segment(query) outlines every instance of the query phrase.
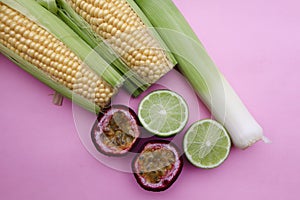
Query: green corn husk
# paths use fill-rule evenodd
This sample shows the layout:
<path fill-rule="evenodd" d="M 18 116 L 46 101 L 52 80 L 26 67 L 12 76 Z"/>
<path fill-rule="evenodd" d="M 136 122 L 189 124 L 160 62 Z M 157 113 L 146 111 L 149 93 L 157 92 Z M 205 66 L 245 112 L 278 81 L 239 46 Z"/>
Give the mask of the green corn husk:
<path fill-rule="evenodd" d="M 56 14 L 58 10 L 56 2 L 56 0 L 36 0 L 39 4 L 46 8 L 51 12 L 55 14 Z"/>

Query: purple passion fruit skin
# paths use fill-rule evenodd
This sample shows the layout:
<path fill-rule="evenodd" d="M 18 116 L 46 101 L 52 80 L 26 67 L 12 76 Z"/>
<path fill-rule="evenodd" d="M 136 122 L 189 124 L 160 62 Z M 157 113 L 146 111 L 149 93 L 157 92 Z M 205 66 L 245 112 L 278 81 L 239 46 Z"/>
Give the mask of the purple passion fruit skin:
<path fill-rule="evenodd" d="M 156 140 L 146 143 L 140 152 L 133 160 L 132 165 L 132 169 L 135 177 L 140 186 L 146 190 L 156 192 L 163 191 L 167 189 L 175 182 L 182 170 L 183 164 L 183 160 L 182 156 L 180 156 L 178 148 L 172 143 L 168 141 L 160 140 Z"/>
<path fill-rule="evenodd" d="M 139 126 L 140 124 L 138 120 L 137 116 L 133 110 L 126 106 L 120 105 L 113 105 L 107 108 L 100 113 L 92 129 L 91 134 L 92 140 L 94 144 L 98 151 L 106 155 L 113 156 L 120 156 L 124 155 L 133 148 L 134 145 L 137 141 L 140 135 L 140 130 Z"/>

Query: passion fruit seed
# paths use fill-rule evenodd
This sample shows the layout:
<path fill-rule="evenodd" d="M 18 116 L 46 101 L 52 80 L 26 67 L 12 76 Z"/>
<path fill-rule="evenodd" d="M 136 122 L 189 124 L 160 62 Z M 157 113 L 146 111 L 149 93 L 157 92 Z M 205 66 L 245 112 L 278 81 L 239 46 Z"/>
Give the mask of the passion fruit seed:
<path fill-rule="evenodd" d="M 116 106 L 109 109 L 106 113 L 102 113 L 102 114 L 97 121 L 92 131 L 92 138 L 95 145 L 97 149 L 101 152 L 111 154 L 122 154 L 127 152 L 131 148 L 133 144 L 136 140 L 140 133 L 136 119 L 137 119 L 135 113 L 127 107 L 123 106 Z"/>
<path fill-rule="evenodd" d="M 181 172 L 183 164 L 183 160 L 178 151 L 178 148 L 173 144 L 168 141 L 160 140 L 156 140 L 148 142 L 144 145 L 140 152 L 135 158 L 132 163 L 132 168 L 136 179 L 140 186 L 145 189 L 151 191 L 161 191 L 165 190 L 171 186 L 175 181 Z"/>
<path fill-rule="evenodd" d="M 130 121 L 129 121 L 124 113 L 120 111 L 116 111 L 113 115 L 109 121 L 108 126 L 103 129 L 104 134 L 101 135 L 102 142 L 109 147 L 116 147 L 120 149 L 120 150 L 127 149 L 131 144 L 134 139 L 134 136 L 132 135 L 132 131 L 130 127 Z"/>
<path fill-rule="evenodd" d="M 105 130 L 104 129 L 104 134 L 101 135 L 103 139 L 103 143 L 111 148 L 112 146 L 117 147 L 121 150 L 128 148 L 131 144 L 134 139 L 134 137 L 129 133 L 130 131 L 130 124 L 126 116 L 123 112 L 119 111 L 118 111 L 113 114 L 113 115 L 109 121 L 109 123 Z"/>
<path fill-rule="evenodd" d="M 174 153 L 170 150 L 162 149 L 158 149 L 154 150 L 148 150 L 141 155 L 138 160 L 138 164 L 141 170 L 140 175 L 145 178 L 147 182 L 156 183 L 160 182 L 163 177 L 167 174 L 169 170 L 171 170 L 174 165 L 175 161 L 175 157 Z"/>

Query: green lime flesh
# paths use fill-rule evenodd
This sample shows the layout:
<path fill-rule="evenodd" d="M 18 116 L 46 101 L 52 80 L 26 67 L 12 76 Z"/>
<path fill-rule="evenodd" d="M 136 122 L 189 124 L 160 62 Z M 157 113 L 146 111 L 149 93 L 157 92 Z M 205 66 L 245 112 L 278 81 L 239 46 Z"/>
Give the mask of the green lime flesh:
<path fill-rule="evenodd" d="M 208 120 L 203 120 L 195 122 L 188 130 L 185 135 L 183 142 L 184 151 L 188 160 L 197 167 L 204 168 L 214 168 L 222 164 L 228 156 L 230 151 L 231 143 L 230 138 L 225 129 L 222 125 L 217 122 L 213 120 L 207 119 Z"/>
<path fill-rule="evenodd" d="M 188 118 L 188 107 L 185 101 L 181 96 L 174 92 L 167 90 L 157 90 L 147 95 L 141 102 L 138 109 L 138 116 L 144 128 L 150 132 L 154 134 L 159 136 L 166 137 L 171 136 L 179 132 L 183 129 L 187 122 Z"/>

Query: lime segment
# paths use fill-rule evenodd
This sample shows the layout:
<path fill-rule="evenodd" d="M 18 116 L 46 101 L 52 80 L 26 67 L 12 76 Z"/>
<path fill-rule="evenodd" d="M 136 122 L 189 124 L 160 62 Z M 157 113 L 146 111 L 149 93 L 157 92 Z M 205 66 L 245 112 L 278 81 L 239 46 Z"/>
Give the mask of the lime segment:
<path fill-rule="evenodd" d="M 231 143 L 230 138 L 225 129 L 222 125 L 215 121 L 210 119 L 205 120 L 197 121 L 189 128 L 184 138 L 183 145 L 185 154 L 187 158 L 191 163 L 197 167 L 204 168 L 213 168 L 218 166 L 223 163 L 226 158 L 227 158 L 230 151 Z"/>
<path fill-rule="evenodd" d="M 157 90 L 147 95 L 141 102 L 138 109 L 138 116 L 144 128 L 150 132 L 154 134 L 159 136 L 166 137 L 173 135 L 179 132 L 183 129 L 187 122 L 188 118 L 188 107 L 185 101 L 181 96 L 174 92 L 167 90 Z"/>

